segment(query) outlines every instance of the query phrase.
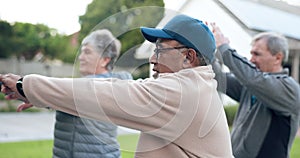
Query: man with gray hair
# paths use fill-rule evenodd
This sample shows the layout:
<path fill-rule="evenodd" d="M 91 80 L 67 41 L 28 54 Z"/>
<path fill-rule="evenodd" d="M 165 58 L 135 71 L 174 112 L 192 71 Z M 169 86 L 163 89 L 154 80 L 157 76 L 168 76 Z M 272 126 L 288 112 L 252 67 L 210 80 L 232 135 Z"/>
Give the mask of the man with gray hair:
<path fill-rule="evenodd" d="M 117 136 L 117 127 L 115 124 L 82 118 L 59 111 L 56 111 L 56 118 L 54 136 L 53 158 L 84 158 L 86 157 L 91 158 L 95 157 L 108 158 L 117 158 L 121 157 L 120 152 L 119 145 L 116 138 Z M 80 66 L 79 69 L 82 76 L 86 78 L 108 78 L 133 79 L 129 73 L 124 72 L 112 73 L 114 63 L 118 57 L 120 53 L 121 44 L 118 39 L 116 39 L 108 29 L 100 29 L 92 32 L 84 38 L 81 44 L 79 59 Z"/>
<path fill-rule="evenodd" d="M 300 110 L 300 89 L 299 85 L 293 78 L 288 75 L 288 70 L 283 68 L 283 62 L 288 60 L 288 46 L 287 39 L 283 36 L 277 33 L 271 32 L 267 32 L 261 33 L 255 36 L 252 41 L 252 48 L 250 52 L 252 56 L 250 61 L 238 55 L 236 51 L 229 46 L 229 40 L 223 34 L 215 23 L 212 23 L 213 31 L 218 49 L 221 54 L 224 64 L 229 68 L 231 73 L 222 74 L 227 78 L 225 83 L 220 82 L 222 78 L 220 73 L 217 73 L 217 77 L 219 85 L 226 84 L 226 94 L 233 99 L 239 102 L 239 107 L 233 125 L 231 136 L 233 152 L 236 158 L 288 158 L 290 150 L 297 132 L 299 124 Z M 218 72 L 218 66 L 215 66 L 215 70 Z"/>

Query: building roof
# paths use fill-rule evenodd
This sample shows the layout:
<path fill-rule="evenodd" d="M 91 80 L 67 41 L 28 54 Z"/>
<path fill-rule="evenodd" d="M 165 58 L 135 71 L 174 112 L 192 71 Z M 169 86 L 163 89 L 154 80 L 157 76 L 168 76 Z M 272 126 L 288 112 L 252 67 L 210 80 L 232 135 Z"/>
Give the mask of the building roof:
<path fill-rule="evenodd" d="M 293 6 L 286 3 L 273 0 L 185 0 L 181 0 L 181 6 L 173 10 L 169 8 L 165 9 L 165 16 L 157 27 L 160 28 L 164 26 L 172 17 L 178 14 L 185 14 L 203 21 L 210 22 L 215 22 L 221 29 L 225 36 L 229 37 L 231 46 L 236 49 L 239 53 L 248 58 L 250 58 L 250 45 L 253 34 L 262 31 L 273 31 L 281 33 L 289 38 L 289 44 L 291 49 L 299 49 L 300 31 L 298 27 L 300 26 L 300 6 Z M 148 58 L 153 50 L 155 46 L 148 43 L 150 42 L 144 42 L 140 48 L 136 50 L 135 58 Z"/>
<path fill-rule="evenodd" d="M 283 6 L 283 9 L 280 9 L 278 5 L 275 9 L 275 7 L 271 7 L 266 3 L 260 3 L 248 0 L 218 0 L 231 12 L 245 25 L 250 29 L 261 31 L 275 31 L 283 34 L 288 37 L 300 40 L 300 32 L 299 28 L 300 24 L 300 17 L 299 13 L 296 9 L 294 13 L 286 11 L 287 6 Z M 294 9 L 295 7 L 290 6 Z"/>

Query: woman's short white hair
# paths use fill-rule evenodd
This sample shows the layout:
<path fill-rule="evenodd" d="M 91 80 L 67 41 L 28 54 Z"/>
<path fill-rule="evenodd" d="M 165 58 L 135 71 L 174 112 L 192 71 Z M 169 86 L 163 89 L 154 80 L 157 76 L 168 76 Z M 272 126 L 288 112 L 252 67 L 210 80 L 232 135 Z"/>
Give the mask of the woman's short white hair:
<path fill-rule="evenodd" d="M 87 45 L 88 44 L 92 47 L 93 47 L 95 51 L 99 53 L 101 56 L 102 57 L 107 57 L 111 58 L 111 61 L 107 64 L 106 68 L 110 71 L 113 69 L 113 65 L 114 63 L 117 59 L 120 54 L 121 44 L 119 40 L 115 38 L 111 32 L 109 30 L 105 29 L 100 29 L 102 30 L 97 30 L 92 32 L 87 36 L 84 38 L 81 44 L 83 45 Z"/>

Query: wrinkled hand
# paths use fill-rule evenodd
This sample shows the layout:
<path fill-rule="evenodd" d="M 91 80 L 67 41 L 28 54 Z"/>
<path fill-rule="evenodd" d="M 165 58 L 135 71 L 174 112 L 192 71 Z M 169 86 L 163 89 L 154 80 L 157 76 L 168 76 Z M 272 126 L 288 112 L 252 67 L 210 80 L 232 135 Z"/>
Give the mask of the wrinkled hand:
<path fill-rule="evenodd" d="M 213 32 L 216 43 L 217 48 L 218 47 L 224 44 L 229 44 L 230 42 L 228 38 L 224 36 L 225 35 L 221 32 L 220 28 L 215 24 L 217 23 L 212 22 L 214 23 L 210 23 L 210 24 L 212 27 L 212 32 Z"/>
<path fill-rule="evenodd" d="M 24 103 L 29 103 L 28 100 L 21 95 L 19 93 L 16 87 L 16 83 L 21 77 L 21 76 L 13 74 L 7 74 L 3 75 L 0 75 L 0 82 L 2 82 L 1 92 L 5 94 L 5 99 L 10 100 L 20 100 L 26 102 Z"/>

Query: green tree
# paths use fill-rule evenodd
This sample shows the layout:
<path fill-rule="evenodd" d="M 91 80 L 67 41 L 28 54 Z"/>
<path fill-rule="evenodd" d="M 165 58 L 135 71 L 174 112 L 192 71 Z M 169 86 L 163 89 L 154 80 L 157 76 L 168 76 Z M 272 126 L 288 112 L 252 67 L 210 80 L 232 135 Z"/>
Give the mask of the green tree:
<path fill-rule="evenodd" d="M 139 27 L 142 26 L 155 27 L 163 16 L 164 12 L 164 5 L 163 0 L 159 0 L 155 1 L 151 0 L 111 0 L 107 1 L 103 0 L 93 0 L 88 6 L 85 14 L 79 17 L 81 28 L 79 38 L 80 41 L 90 32 L 94 29 L 101 29 L 106 28 L 110 30 L 121 41 L 122 45 L 122 52 L 128 50 L 134 46 L 141 44 L 144 40 L 140 32 Z"/>
<path fill-rule="evenodd" d="M 120 11 L 121 3 L 120 5 L 120 0 L 94 0 L 87 6 L 86 13 L 78 18 L 81 26 L 81 28 L 79 36 L 79 41 L 83 41 L 82 40 L 96 25 L 109 16 L 114 14 Z"/>
<path fill-rule="evenodd" d="M 8 22 L 4 21 L 1 21 L 0 19 L 0 53 L 1 51 L 0 56 L 0 58 L 5 58 L 9 57 L 12 50 L 11 47 L 12 49 L 11 44 L 12 46 L 11 38 L 13 34 L 13 31 L 11 26 Z"/>
<path fill-rule="evenodd" d="M 65 35 L 59 34 L 57 30 L 48 27 L 48 26 L 41 24 L 33 25 L 35 24 L 17 22 L 12 25 L 5 21 L 0 21 L 0 58 L 7 58 L 11 56 L 16 56 L 19 60 L 21 57 L 27 60 L 31 60 L 37 53 L 42 53 L 46 59 L 60 59 L 66 62 L 70 62 L 70 63 L 74 62 L 75 55 L 76 55 L 74 46 L 73 48 L 70 43 L 71 37 Z"/>
<path fill-rule="evenodd" d="M 57 52 L 46 52 L 44 51 L 49 41 L 49 38 L 51 38 L 53 33 L 51 29 L 49 29 L 46 25 L 40 24 L 35 25 L 33 24 L 16 22 L 13 26 L 14 35 L 13 38 L 14 47 L 14 52 L 17 57 L 23 57 L 28 60 L 30 60 L 37 54 L 35 53 L 41 52 L 46 55 L 55 56 L 52 54 Z"/>
<path fill-rule="evenodd" d="M 68 36 L 57 34 L 57 35 L 51 38 L 48 43 L 48 47 L 46 47 L 46 52 L 55 52 L 58 54 L 53 54 L 52 59 L 55 58 L 62 60 L 63 62 L 70 63 L 74 63 L 74 60 L 75 62 L 77 52 L 76 52 L 78 48 L 76 46 L 72 46 L 70 42 L 71 42 L 71 40 L 72 36 Z"/>

